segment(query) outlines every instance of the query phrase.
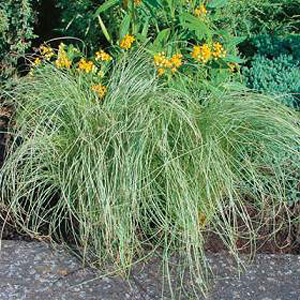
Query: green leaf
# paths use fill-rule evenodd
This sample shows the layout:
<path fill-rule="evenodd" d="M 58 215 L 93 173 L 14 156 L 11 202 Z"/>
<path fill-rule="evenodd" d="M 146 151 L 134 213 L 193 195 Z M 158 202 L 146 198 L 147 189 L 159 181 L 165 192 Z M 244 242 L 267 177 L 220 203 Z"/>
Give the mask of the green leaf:
<path fill-rule="evenodd" d="M 74 60 L 76 58 L 82 57 L 82 55 L 83 55 L 79 49 L 72 44 L 71 44 L 67 46 L 67 56 L 72 60 Z"/>
<path fill-rule="evenodd" d="M 149 27 L 149 19 L 151 18 L 148 18 L 150 17 L 146 18 L 141 34 L 143 36 L 146 38 L 148 33 Z"/>
<path fill-rule="evenodd" d="M 146 38 L 148 37 L 141 34 L 137 33 L 139 34 L 136 34 L 136 36 L 137 40 L 143 43 L 145 43 L 149 41 L 150 40 Z"/>
<path fill-rule="evenodd" d="M 170 31 L 170 29 L 168 28 L 166 29 L 165 29 L 160 32 L 159 33 L 153 43 L 153 49 L 155 49 L 157 51 L 161 51 L 161 50 L 166 43 L 169 37 Z"/>
<path fill-rule="evenodd" d="M 206 35 L 210 35 L 210 30 L 208 26 L 200 19 L 188 13 L 183 13 L 181 16 L 181 24 L 183 27 L 184 28 L 193 31 L 195 31 L 196 34 L 198 39 L 203 39 Z"/>
<path fill-rule="evenodd" d="M 223 57 L 223 61 L 228 62 L 237 63 L 241 64 L 239 63 L 243 63 L 247 60 L 245 60 L 237 56 L 230 55 L 226 56 L 224 59 Z"/>
<path fill-rule="evenodd" d="M 94 17 L 96 17 L 103 12 L 104 12 L 110 8 L 116 5 L 121 1 L 119 0 L 108 0 L 106 1 L 101 5 L 100 6 L 96 11 L 94 15 Z"/>
<path fill-rule="evenodd" d="M 227 43 L 229 48 L 232 47 L 236 46 L 243 42 L 246 38 L 246 36 L 243 36 L 239 37 L 231 37 L 230 41 Z"/>
<path fill-rule="evenodd" d="M 99 14 L 98 17 L 99 24 L 101 28 L 104 35 L 109 43 L 112 43 L 112 40 L 108 31 Z"/>
<path fill-rule="evenodd" d="M 208 3 L 207 8 L 213 9 L 218 8 L 219 8 L 223 7 L 227 5 L 228 0 L 212 0 Z"/>
<path fill-rule="evenodd" d="M 161 5 L 159 1 L 155 0 L 148 0 L 144 2 L 146 3 L 144 4 L 148 4 L 154 7 L 154 8 L 158 8 L 162 6 Z"/>
<path fill-rule="evenodd" d="M 129 34 L 129 29 L 131 20 L 131 16 L 132 15 L 126 14 L 121 23 L 120 28 L 120 39 L 122 39 L 128 32 Z"/>

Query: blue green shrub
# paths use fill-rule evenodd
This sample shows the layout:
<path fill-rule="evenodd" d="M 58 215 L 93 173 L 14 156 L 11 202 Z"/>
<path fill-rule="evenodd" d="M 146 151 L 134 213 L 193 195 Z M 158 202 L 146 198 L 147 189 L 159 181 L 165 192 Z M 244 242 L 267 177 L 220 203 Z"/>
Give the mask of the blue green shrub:
<path fill-rule="evenodd" d="M 250 67 L 245 67 L 243 70 L 247 86 L 253 89 L 279 95 L 279 99 L 290 107 L 299 108 L 300 104 L 300 67 L 299 63 L 295 63 L 293 56 L 287 55 L 281 55 L 273 59 L 270 59 L 266 56 L 256 55 L 253 59 Z"/>
<path fill-rule="evenodd" d="M 262 34 L 253 38 L 250 42 L 250 48 L 252 47 L 254 54 L 250 60 L 248 65 L 242 69 L 246 85 L 250 88 L 260 91 L 262 91 L 277 95 L 280 100 L 287 105 L 293 108 L 299 109 L 300 103 L 300 35 L 292 34 L 284 37 L 267 34 Z"/>
<path fill-rule="evenodd" d="M 291 34 L 287 36 L 279 36 L 268 34 L 262 34 L 258 35 L 251 39 L 251 44 L 255 49 L 256 54 L 268 56 L 270 58 L 278 57 L 282 55 L 288 55 L 292 56 L 295 63 L 300 61 L 300 34 Z"/>

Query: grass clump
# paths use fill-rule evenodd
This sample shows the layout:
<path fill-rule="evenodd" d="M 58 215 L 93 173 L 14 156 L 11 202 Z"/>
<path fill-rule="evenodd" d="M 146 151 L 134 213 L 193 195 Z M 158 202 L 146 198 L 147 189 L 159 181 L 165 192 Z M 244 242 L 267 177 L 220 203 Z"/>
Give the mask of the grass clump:
<path fill-rule="evenodd" d="M 169 258 L 174 253 L 181 258 L 181 271 L 187 268 L 197 286 L 206 292 L 209 266 L 205 258 L 204 243 L 204 231 L 209 230 L 216 232 L 231 251 L 238 258 L 236 242 L 239 236 L 239 224 L 243 224 L 246 229 L 243 234 L 254 246 L 257 226 L 253 223 L 247 210 L 247 199 L 254 199 L 252 204 L 266 215 L 275 219 L 277 212 L 288 209 L 284 186 L 285 172 L 284 163 L 278 164 L 276 158 L 280 152 L 299 156 L 294 145 L 299 145 L 300 130 L 297 124 L 297 116 L 286 107 L 267 97 L 246 91 L 236 92 L 224 92 L 218 96 L 214 95 L 201 99 L 192 92 L 183 93 L 160 85 L 143 55 L 137 53 L 130 57 L 122 59 L 113 67 L 105 98 L 99 101 L 83 77 L 49 67 L 37 72 L 33 78 L 23 78 L 11 95 L 17 106 L 11 151 L 1 171 L 0 178 L 2 197 L 18 225 L 33 236 L 46 235 L 59 240 L 72 242 L 87 263 L 102 265 L 111 262 L 124 269 L 153 250 L 162 249 L 167 267 Z"/>

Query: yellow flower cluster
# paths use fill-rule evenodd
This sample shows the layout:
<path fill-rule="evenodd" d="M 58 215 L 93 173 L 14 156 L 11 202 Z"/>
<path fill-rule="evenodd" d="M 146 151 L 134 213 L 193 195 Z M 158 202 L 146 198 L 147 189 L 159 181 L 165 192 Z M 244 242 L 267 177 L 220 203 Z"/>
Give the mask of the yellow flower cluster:
<path fill-rule="evenodd" d="M 41 65 L 42 62 L 40 58 L 39 57 L 35 58 L 36 59 L 32 62 L 32 66 L 34 67 L 38 67 L 37 66 Z"/>
<path fill-rule="evenodd" d="M 134 36 L 127 34 L 126 34 L 120 43 L 120 47 L 123 49 L 127 50 L 131 48 L 132 46 L 132 44 L 135 40 Z"/>
<path fill-rule="evenodd" d="M 55 54 L 54 53 L 53 49 L 50 47 L 45 45 L 41 45 L 39 49 L 41 54 L 45 59 L 49 61 Z"/>
<path fill-rule="evenodd" d="M 33 62 L 31 62 L 31 66 L 29 74 L 30 76 L 34 76 L 34 68 L 35 68 L 41 65 L 42 62 L 40 58 L 38 57 L 37 56 Z"/>
<path fill-rule="evenodd" d="M 71 66 L 71 62 L 65 50 L 65 46 L 62 42 L 59 46 L 58 56 L 56 61 L 55 62 L 55 66 L 58 68 L 70 68 Z"/>
<path fill-rule="evenodd" d="M 97 69 L 96 68 L 96 67 L 92 61 L 88 61 L 84 58 L 81 58 L 78 64 L 78 68 L 81 70 L 86 71 L 84 72 L 89 73 Z"/>
<path fill-rule="evenodd" d="M 171 58 L 167 58 L 164 51 L 155 55 L 154 56 L 154 63 L 157 68 L 158 74 L 160 76 L 161 76 L 165 73 L 167 69 L 170 69 L 172 73 L 176 72 L 178 68 L 182 65 L 182 55 L 180 54 L 174 54 Z"/>
<path fill-rule="evenodd" d="M 107 87 L 101 84 L 97 85 L 94 85 L 91 87 L 93 91 L 95 91 L 101 100 L 104 97 L 107 92 Z"/>
<path fill-rule="evenodd" d="M 109 54 L 102 50 L 100 50 L 96 52 L 96 57 L 94 58 L 98 61 L 111 61 L 112 59 L 112 58 Z"/>
<path fill-rule="evenodd" d="M 222 58 L 224 58 L 226 55 L 226 51 L 223 47 L 223 45 L 218 42 L 217 42 L 213 44 L 213 52 L 212 54 L 215 59 Z"/>
<path fill-rule="evenodd" d="M 135 6 L 139 6 L 141 4 L 142 0 L 134 0 L 134 2 Z"/>
<path fill-rule="evenodd" d="M 198 61 L 203 63 L 207 63 L 211 58 L 212 54 L 212 52 L 208 44 L 204 44 L 201 46 L 197 45 L 193 47 L 193 50 L 191 54 L 194 59 Z"/>
<path fill-rule="evenodd" d="M 196 60 L 203 63 L 207 63 L 210 59 L 214 58 L 215 60 L 220 58 L 224 58 L 226 55 L 226 51 L 223 47 L 223 45 L 218 42 L 217 42 L 213 44 L 212 49 L 211 48 L 208 44 L 204 44 L 201 46 L 197 45 L 193 47 L 193 52 L 192 50 L 191 56 Z"/>
<path fill-rule="evenodd" d="M 202 4 L 196 8 L 194 14 L 196 14 L 194 15 L 198 17 L 201 16 L 205 16 L 207 13 L 206 6 L 205 8 L 204 4 Z"/>

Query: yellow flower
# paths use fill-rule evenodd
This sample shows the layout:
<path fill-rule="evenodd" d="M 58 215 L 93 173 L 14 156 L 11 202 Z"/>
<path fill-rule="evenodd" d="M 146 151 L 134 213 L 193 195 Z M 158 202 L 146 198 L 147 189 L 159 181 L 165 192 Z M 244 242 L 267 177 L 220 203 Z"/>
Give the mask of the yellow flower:
<path fill-rule="evenodd" d="M 165 69 L 163 68 L 159 68 L 158 70 L 157 68 L 158 75 L 161 76 L 165 73 Z"/>
<path fill-rule="evenodd" d="M 205 16 L 207 13 L 206 6 L 205 8 L 204 4 L 201 4 L 200 6 L 195 9 L 195 16 L 199 17 L 200 16 Z"/>
<path fill-rule="evenodd" d="M 191 54 L 194 59 L 200 62 L 207 63 L 210 59 L 212 55 L 211 49 L 210 48 L 208 44 L 204 44 L 201 46 L 194 46 L 193 50 Z"/>
<path fill-rule="evenodd" d="M 206 44 L 205 43 L 202 47 L 202 58 L 204 62 L 207 62 L 211 57 L 211 51 L 210 47 Z"/>
<path fill-rule="evenodd" d="M 41 45 L 39 49 L 42 56 L 45 56 L 43 57 L 47 60 L 49 60 L 54 56 L 54 52 L 52 48 L 48 46 L 44 45 Z"/>
<path fill-rule="evenodd" d="M 160 52 L 162 53 L 155 54 L 154 57 L 154 63 L 156 67 L 165 67 L 166 65 L 167 59 L 164 52 Z"/>
<path fill-rule="evenodd" d="M 93 62 L 91 61 L 87 61 L 86 59 L 82 58 L 81 59 L 78 64 L 78 68 L 81 70 L 86 71 L 84 72 L 89 73 L 95 70 L 96 70 L 96 68 Z"/>
<path fill-rule="evenodd" d="M 37 56 L 33 62 L 31 62 L 31 66 L 33 67 L 30 68 L 29 75 L 33 77 L 34 75 L 34 68 L 35 68 L 41 65 L 42 63 L 41 59 L 38 57 Z"/>
<path fill-rule="evenodd" d="M 59 46 L 58 57 L 56 61 L 55 62 L 55 66 L 58 68 L 70 68 L 72 63 L 69 59 L 65 50 L 65 46 L 62 42 Z"/>
<path fill-rule="evenodd" d="M 192 50 L 191 56 L 195 59 L 197 59 L 201 52 L 201 46 L 197 46 L 199 45 L 193 47 L 193 52 Z"/>
<path fill-rule="evenodd" d="M 96 52 L 96 58 L 95 58 L 98 62 L 98 60 L 101 61 L 111 61 L 112 59 L 112 58 L 109 54 L 102 50 L 100 50 Z"/>
<path fill-rule="evenodd" d="M 134 0 L 134 4 L 137 6 L 139 6 L 141 4 L 142 0 Z"/>
<path fill-rule="evenodd" d="M 171 62 L 173 67 L 178 68 L 182 65 L 182 54 L 174 54 L 171 58 Z"/>
<path fill-rule="evenodd" d="M 100 99 L 102 99 L 105 95 L 107 92 L 107 87 L 101 84 L 97 85 L 95 85 L 91 86 L 92 90 L 96 92 Z"/>
<path fill-rule="evenodd" d="M 165 55 L 165 52 L 160 52 L 162 53 L 155 54 L 154 57 L 154 64 L 158 69 L 158 73 L 160 76 L 164 74 L 166 70 L 166 69 L 170 69 L 172 73 L 175 73 L 177 70 L 182 64 L 182 55 L 180 54 L 174 54 L 171 58 L 167 58 Z"/>
<path fill-rule="evenodd" d="M 42 64 L 40 63 L 42 63 L 40 58 L 38 56 L 36 59 L 35 57 L 34 63 L 33 61 L 32 66 L 36 67 L 40 65 Z"/>
<path fill-rule="evenodd" d="M 132 43 L 136 40 L 135 39 L 132 35 L 126 34 L 120 43 L 120 47 L 123 49 L 127 50 L 131 48 L 132 47 Z"/>
<path fill-rule="evenodd" d="M 164 66 L 167 68 L 172 68 L 172 63 L 170 59 L 166 59 L 165 63 L 164 61 Z"/>
<path fill-rule="evenodd" d="M 217 42 L 213 44 L 213 52 L 212 54 L 215 59 L 222 58 L 224 58 L 226 55 L 226 50 L 224 50 L 223 45 L 218 42 Z"/>

